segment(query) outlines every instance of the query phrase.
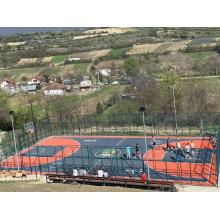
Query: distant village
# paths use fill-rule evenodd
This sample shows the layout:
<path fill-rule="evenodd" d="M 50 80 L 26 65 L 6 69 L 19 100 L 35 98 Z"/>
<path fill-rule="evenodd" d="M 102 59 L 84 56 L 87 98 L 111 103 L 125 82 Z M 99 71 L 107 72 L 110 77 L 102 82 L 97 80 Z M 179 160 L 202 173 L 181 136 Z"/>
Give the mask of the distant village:
<path fill-rule="evenodd" d="M 20 93 L 30 93 L 34 94 L 40 91 L 46 96 L 54 96 L 59 95 L 59 96 L 67 94 L 76 94 L 82 91 L 94 91 L 99 90 L 101 86 L 110 85 L 108 84 L 114 85 L 118 85 L 119 83 L 118 81 L 114 81 L 110 82 L 106 81 L 104 83 L 99 80 L 100 77 L 110 77 L 112 72 L 111 69 L 99 69 L 96 73 L 96 77 L 91 77 L 83 74 L 82 80 L 77 82 L 77 81 L 73 76 L 68 74 L 61 77 L 55 74 L 52 74 L 46 79 L 43 74 L 38 74 L 32 77 L 33 78 L 28 78 L 24 81 L 15 82 L 13 79 L 7 78 L 0 80 L 0 88 L 8 94 L 13 95 Z"/>

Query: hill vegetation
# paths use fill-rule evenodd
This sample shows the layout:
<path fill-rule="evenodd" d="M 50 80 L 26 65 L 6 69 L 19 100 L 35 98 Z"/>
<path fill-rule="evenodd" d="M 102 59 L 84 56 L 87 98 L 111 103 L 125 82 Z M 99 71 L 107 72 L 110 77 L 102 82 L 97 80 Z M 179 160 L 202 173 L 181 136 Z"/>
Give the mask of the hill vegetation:
<path fill-rule="evenodd" d="M 102 28 L 69 32 L 20 34 L 6 37 L 0 37 L 0 80 L 11 79 L 17 83 L 26 81 L 30 78 L 37 75 L 49 76 L 56 75 L 61 82 L 63 77 L 70 76 L 75 79 L 78 84 L 86 76 L 101 82 L 102 86 L 100 90 L 70 94 L 60 97 L 45 97 L 41 90 L 35 94 L 18 94 L 11 96 L 0 90 L 0 113 L 1 129 L 5 130 L 9 128 L 7 112 L 12 109 L 17 113 L 16 124 L 17 128 L 21 127 L 24 122 L 30 120 L 30 107 L 27 100 L 32 100 L 35 118 L 40 119 L 45 116 L 45 112 L 58 115 L 81 114 L 81 104 L 84 114 L 101 114 L 105 115 L 138 112 L 139 106 L 146 105 L 149 111 L 161 112 L 167 114 L 173 111 L 172 85 L 176 84 L 176 100 L 178 113 L 200 112 L 220 112 L 220 28 L 214 28 Z M 111 69 L 111 75 L 106 77 L 96 72 L 102 69 Z M 111 85 L 115 80 L 119 85 Z"/>

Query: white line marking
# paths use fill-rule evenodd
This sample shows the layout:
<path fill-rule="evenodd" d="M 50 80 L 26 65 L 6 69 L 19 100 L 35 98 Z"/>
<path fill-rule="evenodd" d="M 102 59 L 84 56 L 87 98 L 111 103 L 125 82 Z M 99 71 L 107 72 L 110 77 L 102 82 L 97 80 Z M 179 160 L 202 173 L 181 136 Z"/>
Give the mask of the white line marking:
<path fill-rule="evenodd" d="M 126 139 L 128 138 L 126 136 L 125 138 L 121 140 L 117 145 L 116 143 L 116 147 L 117 147 Z"/>

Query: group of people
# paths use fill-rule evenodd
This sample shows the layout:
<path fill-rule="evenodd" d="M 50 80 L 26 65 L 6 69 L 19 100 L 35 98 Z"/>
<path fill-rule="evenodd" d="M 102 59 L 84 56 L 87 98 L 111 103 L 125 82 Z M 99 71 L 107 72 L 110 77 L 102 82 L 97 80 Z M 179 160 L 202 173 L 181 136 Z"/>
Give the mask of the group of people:
<path fill-rule="evenodd" d="M 127 159 L 136 158 L 141 158 L 141 154 L 140 149 L 141 148 L 139 144 L 137 143 L 135 146 L 135 152 L 132 151 L 132 147 L 129 145 L 126 146 L 126 154 L 123 155 L 123 157 Z"/>
<path fill-rule="evenodd" d="M 128 159 L 135 158 L 139 158 L 140 160 L 141 156 L 141 147 L 139 143 L 136 143 L 135 148 L 135 152 L 132 152 L 132 147 L 129 145 L 126 146 L 126 154 L 122 155 L 124 156 L 124 158 Z M 152 140 L 150 145 L 146 145 L 151 148 L 155 148 L 157 145 L 157 141 L 155 137 L 153 136 L 152 135 Z"/>
<path fill-rule="evenodd" d="M 181 145 L 180 140 L 179 142 L 178 138 L 175 146 L 171 145 L 170 141 L 170 137 L 168 137 L 167 142 L 166 150 L 164 151 L 169 152 L 174 152 L 176 155 L 176 160 L 181 161 L 179 160 L 188 159 L 192 159 L 194 155 L 195 144 L 194 143 L 192 139 L 190 143 L 188 141 L 187 143 L 184 147 L 182 146 Z"/>
<path fill-rule="evenodd" d="M 78 170 L 77 168 L 73 168 L 72 173 L 73 176 L 87 176 L 91 175 L 99 177 L 103 177 L 105 178 L 109 177 L 109 175 L 107 171 L 107 170 L 104 169 L 100 167 L 94 174 L 90 174 L 84 167 L 82 167 Z"/>

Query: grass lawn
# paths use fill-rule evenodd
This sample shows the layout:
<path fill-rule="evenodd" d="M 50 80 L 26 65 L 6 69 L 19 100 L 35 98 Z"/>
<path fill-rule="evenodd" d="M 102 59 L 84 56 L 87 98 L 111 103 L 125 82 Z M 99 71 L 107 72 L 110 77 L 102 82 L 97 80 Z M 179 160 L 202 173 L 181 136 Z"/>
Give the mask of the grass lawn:
<path fill-rule="evenodd" d="M 27 68 L 11 69 L 6 69 L 0 70 L 0 79 L 2 79 L 8 77 L 9 77 L 15 80 L 20 80 L 23 76 L 30 77 L 34 76 L 35 75 L 45 68 L 46 67 L 34 67 L 32 68 Z"/>
<path fill-rule="evenodd" d="M 68 56 L 66 55 L 56 55 L 58 56 L 53 56 L 52 61 L 54 63 L 60 63 L 64 62 L 64 59 Z"/>
<path fill-rule="evenodd" d="M 126 52 L 130 50 L 130 48 L 128 47 L 126 48 L 122 48 L 112 49 L 110 53 L 107 55 L 113 57 L 118 57 L 118 56 L 126 54 Z"/>
<path fill-rule="evenodd" d="M 138 189 L 127 188 L 119 187 L 99 186 L 83 185 L 78 185 L 65 184 L 53 183 L 49 184 L 36 181 L 32 181 L 34 182 L 0 182 L 0 192 L 144 192 L 144 190 Z"/>
<path fill-rule="evenodd" d="M 78 63 L 74 64 L 73 70 L 76 72 L 83 73 L 87 73 L 88 72 L 87 69 L 90 64 L 91 63 Z"/>

